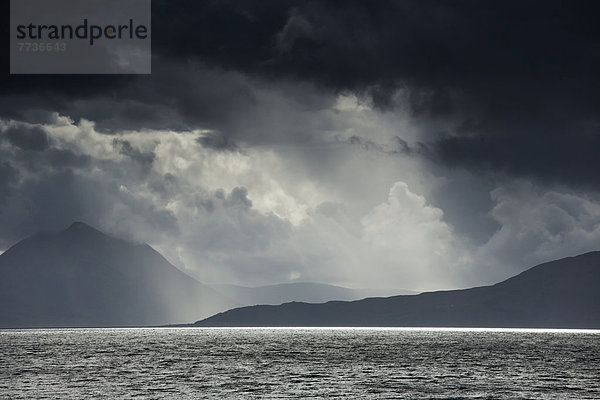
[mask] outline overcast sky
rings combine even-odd
[[[315,281],[357,287],[381,287],[425,290],[494,283],[539,263],[600,248],[600,4],[590,1],[193,1],[153,0],[152,35],[152,75],[8,76],[8,49],[4,48],[0,101],[0,251],[38,231],[59,231],[78,219],[113,235],[149,243],[179,267],[204,282],[256,285],[295,281]]]

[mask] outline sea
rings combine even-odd
[[[578,330],[560,330],[361,328],[270,328],[248,329],[192,328],[137,328],[101,329],[52,329],[0,330],[0,399],[230,399],[279,398],[386,399],[600,399],[600,331]]]

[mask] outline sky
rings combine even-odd
[[[37,231],[62,231],[74,221],[83,221],[107,233],[151,245],[175,265],[203,282],[252,286],[297,281],[312,281],[358,287],[428,290],[492,284],[542,262],[600,249],[600,26],[597,22],[600,6],[594,1],[289,1],[285,0],[237,1],[152,0],[152,75],[9,75],[7,42],[2,53],[0,104],[0,252]]]

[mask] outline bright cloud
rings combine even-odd
[[[527,181],[501,182],[490,194],[490,209],[477,211],[498,225],[497,231],[477,244],[458,233],[443,213],[443,200],[434,205],[436,189],[452,190],[452,176],[435,176],[426,160],[411,154],[404,139],[417,142],[418,130],[404,117],[374,110],[353,96],[338,96],[336,102],[304,116],[313,122],[308,142],[265,145],[231,144],[212,129],[180,130],[124,130],[108,134],[99,132],[93,122],[83,119],[77,122],[58,114],[46,124],[33,124],[12,120],[0,120],[0,219],[0,246],[5,248],[25,236],[39,230],[60,230],[75,220],[83,220],[110,233],[149,243],[175,264],[203,281],[259,285],[293,280],[326,282],[358,287],[380,287],[428,290],[494,282],[540,262],[595,249],[600,238],[600,204],[591,197],[533,185]],[[263,114],[255,124],[263,129],[292,129],[283,123],[282,114],[293,113],[292,123],[303,127],[296,103],[278,101],[282,95],[264,89],[256,96],[280,111],[271,122]]]

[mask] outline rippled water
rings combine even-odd
[[[0,398],[15,399],[147,398],[152,399],[195,398],[320,398],[534,398],[587,399],[600,398],[600,332],[546,331],[494,331],[382,329],[132,329],[10,330],[0,331]]]

